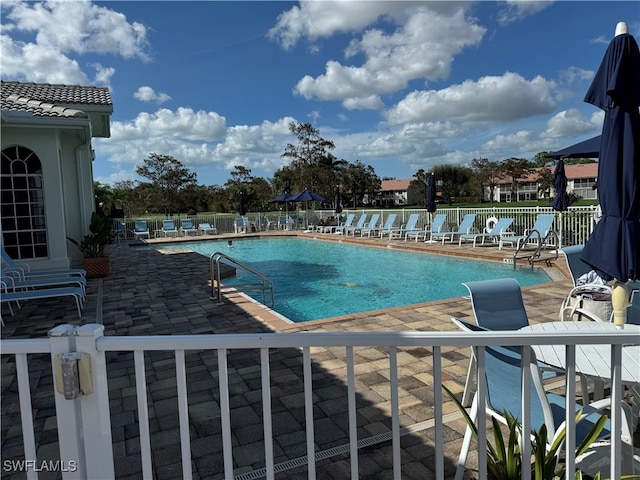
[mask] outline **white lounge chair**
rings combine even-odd
[[[394,230],[394,225],[396,217],[397,219],[397,214],[393,213],[392,213],[388,215],[384,225],[383,225],[381,229],[377,232],[380,238],[387,236]],[[370,232],[368,232],[368,233],[370,237]]]
[[[388,233],[389,240],[396,238],[403,238],[408,231],[415,231],[417,222],[419,218],[419,214],[415,213],[411,214],[406,224],[397,229],[393,229]]]
[[[71,296],[75,299],[78,313],[81,317],[82,301],[84,297],[84,291],[81,287],[70,286],[64,287],[42,288],[26,290],[14,290],[5,280],[0,280],[0,289],[3,293],[0,297],[0,301],[4,303],[8,303],[11,315],[14,315],[10,302],[19,302],[34,299],[54,298],[64,296]]]
[[[204,234],[217,234],[217,229],[216,227],[212,227],[209,223],[200,223],[198,227],[198,230]]]
[[[163,226],[161,230],[160,231],[164,234],[165,238],[167,235],[178,236],[178,229],[177,229],[173,220],[163,220]]]
[[[346,228],[350,228],[355,218],[355,214],[351,213],[346,216],[347,217],[342,225],[325,227],[324,233],[328,233],[343,234]]]
[[[548,214],[538,214],[538,215],[531,229],[525,230],[523,235],[507,235],[501,236],[499,243],[499,249],[502,249],[503,245],[508,244],[518,249],[525,243],[535,242],[535,247],[539,246],[546,237],[550,234],[555,217],[555,214],[552,213]]]
[[[456,230],[448,231],[442,231],[431,234],[431,239],[435,241],[436,240],[441,239],[443,245],[445,242],[448,238],[452,244],[456,236],[463,234],[468,234],[472,231],[476,216],[476,214],[471,213],[465,215]]]
[[[79,276],[86,277],[86,270],[81,268],[75,269],[58,269],[36,270],[32,271],[28,263],[21,263],[19,264],[10,257],[2,245],[0,249],[2,262],[5,264],[7,269],[11,271],[17,272],[22,280],[37,278],[71,276]]]
[[[513,218],[506,217],[498,220],[498,221],[490,231],[485,231],[482,233],[472,233],[459,235],[459,246],[461,246],[463,241],[466,242],[473,242],[473,248],[477,247],[476,246],[479,239],[483,245],[486,239],[490,239],[496,242],[499,242],[502,236],[509,234],[509,229],[514,220]]]
[[[195,228],[193,224],[193,220],[191,219],[181,219],[181,229],[183,234],[187,235],[192,234],[197,235],[199,230]]]
[[[138,220],[140,221],[135,221],[134,226],[134,235],[139,239],[143,237],[148,238],[150,238],[150,233],[147,222],[143,220]]]
[[[360,216],[355,226],[349,226],[344,228],[343,233],[346,235],[353,234],[355,237],[355,232],[361,230],[364,226],[365,225],[368,214],[365,213]]]

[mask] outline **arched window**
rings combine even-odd
[[[29,149],[21,146],[6,147],[2,152],[0,175],[1,189],[1,215],[3,242],[6,251],[13,259],[30,259],[48,256],[41,162],[35,153]]]

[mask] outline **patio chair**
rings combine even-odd
[[[349,226],[344,228],[343,233],[346,235],[353,233],[354,237],[356,231],[360,231],[365,225],[368,214],[365,213],[360,216],[355,226]]]
[[[529,365],[523,365],[521,352],[523,347],[499,347],[487,346],[485,350],[485,362],[484,377],[480,381],[486,382],[487,393],[486,404],[486,414],[506,424],[504,414],[505,410],[519,420],[522,414],[522,387],[523,369],[528,368],[531,374],[530,424],[532,431],[537,431],[545,424],[550,444],[554,441],[557,434],[563,428],[566,417],[567,399],[563,396],[544,391],[541,374],[533,350]],[[577,446],[581,443],[603,412],[611,408],[611,398],[599,400],[585,407],[574,403],[571,408],[577,413],[581,408],[584,412],[575,427]],[[621,402],[622,422],[623,472],[632,474],[633,448],[630,423],[631,417],[630,408],[625,402]],[[472,436],[471,427],[466,428],[456,471],[455,480],[462,478]],[[464,331],[471,333],[490,330],[453,318],[454,323]],[[476,393],[471,407],[470,418],[474,423],[478,423],[478,398]],[[598,439],[604,439],[610,436],[610,424],[608,420]],[[474,355],[479,355],[477,347],[473,347]],[[528,464],[528,460],[523,460],[524,465]]]
[[[244,217],[240,217],[242,218],[236,218],[234,221],[234,233],[248,233],[248,229],[249,223],[248,218]]]
[[[364,233],[367,233],[367,236],[370,237],[372,233],[378,235],[381,239],[390,232],[394,225],[397,214],[393,213],[388,214],[384,224],[379,228],[375,227],[370,229],[365,229],[361,232],[361,236],[364,236]]]
[[[391,229],[388,234],[389,241],[390,240],[398,238],[403,238],[406,232],[411,231],[416,231],[416,225],[419,219],[419,213],[412,213],[408,219],[406,224],[401,226],[400,228]]]
[[[182,232],[186,235],[192,234],[197,235],[199,230],[195,228],[192,219],[181,219],[181,228]]]
[[[65,286],[76,286],[82,289],[84,299],[86,292],[86,285],[87,281],[85,277],[79,276],[43,277],[33,277],[29,279],[21,279],[19,272],[8,270],[4,267],[0,269],[0,279],[6,283],[8,287],[14,290],[24,290],[42,287]]]
[[[164,234],[165,238],[168,235],[178,236],[178,229],[177,229],[173,220],[163,220],[163,225],[161,230],[160,231]]]
[[[143,237],[148,238],[150,238],[150,233],[147,222],[143,220],[139,220],[134,222],[134,235],[139,239]]]
[[[515,219],[506,217],[498,220],[498,221],[489,232],[485,230],[483,233],[479,233],[459,234],[459,246],[461,246],[463,241],[466,242],[473,242],[473,248],[477,247],[476,246],[479,239],[483,245],[487,239],[499,242],[501,237],[509,233],[509,229]]]
[[[523,235],[507,235],[501,236],[499,243],[499,250],[502,249],[503,245],[508,244],[517,249],[521,248],[523,245],[534,242],[536,247],[540,246],[552,231],[552,226],[555,219],[555,214],[551,213],[549,214],[538,214],[538,215],[531,229],[526,229]]]
[[[378,221],[380,217],[380,214],[376,213],[371,216],[369,221],[365,225],[360,228],[354,228],[352,232],[355,237],[355,233],[360,233],[361,238],[365,232],[373,230],[374,232],[378,225]]]
[[[415,233],[416,242],[421,239],[428,243],[432,243],[433,235],[441,231],[444,227],[446,220],[446,214],[436,214],[432,221],[431,225],[424,228],[424,230]],[[409,237],[413,236],[415,234],[407,233],[405,240]],[[427,234],[429,234],[429,240],[427,240]]]
[[[212,227],[209,223],[200,223],[198,227],[199,232],[201,232],[204,234],[217,234],[217,229],[216,227]]]
[[[355,214],[351,213],[347,215],[347,217],[342,225],[329,227],[325,227],[324,233],[331,232],[335,234],[343,234],[347,228],[351,227],[355,218]]]
[[[19,307],[19,302],[34,299],[39,299],[52,298],[64,296],[72,296],[75,300],[79,316],[81,316],[82,302],[84,295],[84,289],[74,286],[63,286],[48,288],[40,288],[27,290],[15,289],[11,286],[11,282],[6,282],[0,279],[0,290],[2,294],[0,297],[0,302],[7,303],[12,317],[14,313],[10,302],[17,302]]]
[[[560,308],[560,320],[580,320],[584,318],[594,321],[610,321],[613,310],[611,300],[612,287],[608,285],[594,272],[590,266],[580,259],[584,244],[560,248],[560,252],[564,254],[573,283],[573,287],[565,298]]]
[[[466,234],[470,234],[473,228],[474,223],[475,221],[476,215],[475,213],[465,214],[457,229],[450,231],[442,231],[436,232],[431,234],[431,240],[436,240],[441,239],[443,245],[448,238],[452,244],[457,235]]]
[[[473,312],[477,325],[487,330],[500,331],[518,330],[529,325],[529,321],[524,304],[519,283],[513,277],[469,282],[462,283],[469,290]],[[472,355],[469,364],[462,400],[463,405],[469,406],[471,398],[471,384],[476,366],[474,354]],[[551,378],[563,375],[563,371],[546,366],[541,366],[545,380]],[[583,402],[588,398],[587,384],[585,379],[581,376],[581,387]]]
[[[0,245],[1,259],[6,266],[7,270],[15,272],[19,275],[21,280],[49,277],[76,276],[86,277],[86,270],[81,268],[73,269],[47,269],[31,271],[30,265],[26,263],[16,263],[7,253],[3,245]]]

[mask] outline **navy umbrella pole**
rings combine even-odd
[[[245,205],[244,198],[244,194],[245,193],[241,192],[239,198],[239,214],[241,217],[246,215]]]
[[[336,186],[335,191],[334,204],[335,202],[335,210],[334,210],[336,214],[340,214],[343,210],[342,206],[340,190],[339,186]]]
[[[436,211],[436,188],[435,177],[433,173],[428,177],[427,184],[427,201],[426,208],[428,212],[432,214]]]
[[[583,251],[582,259],[607,280],[616,279],[621,282],[638,279],[640,263],[640,137],[640,87],[640,52],[635,38],[627,32],[616,36],[611,42],[590,88],[584,100],[605,111],[599,156],[598,179],[598,194],[603,216],[596,225]]]

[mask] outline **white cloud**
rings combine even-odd
[[[529,81],[515,73],[508,72],[502,76],[485,76],[476,81],[468,81],[439,90],[421,91],[413,91],[387,112],[386,116],[390,124],[401,124],[406,122],[451,121],[470,122],[507,122],[532,116],[552,112],[555,107],[554,95],[555,83],[538,76]]]
[[[503,25],[510,24],[537,13],[552,5],[554,2],[547,0],[538,1],[526,0],[507,0],[504,6],[500,11],[498,15],[498,22]]]
[[[601,130],[604,112],[596,112],[590,117],[585,117],[578,109],[569,109],[555,114],[547,123],[547,130],[541,135],[545,138],[553,139],[585,134],[590,133],[596,134],[595,132]]]
[[[417,79],[437,80],[446,78],[449,74],[454,57],[466,47],[479,44],[486,30],[472,22],[461,8],[442,12],[425,6],[408,3],[405,7],[406,19],[395,31],[389,34],[379,29],[368,29],[359,40],[352,40],[345,53],[348,58],[364,56],[366,61],[360,66],[342,64],[334,60],[327,62],[324,74],[314,78],[308,75],[302,78],[295,87],[295,92],[307,99],[341,101],[346,109],[379,109],[384,107],[380,95],[396,92],[406,87],[410,81]]]
[[[140,86],[133,96],[137,99],[143,102],[153,102],[159,104],[163,103],[170,100],[171,98],[168,94],[156,92],[154,89],[148,86]]]
[[[146,28],[138,22],[129,23],[124,15],[104,7],[100,7],[85,0],[78,1],[28,2],[24,1],[4,2],[3,7],[4,30],[33,36],[33,41],[16,41],[3,34],[1,44],[3,75],[17,79],[23,78],[36,82],[79,84],[86,84],[91,81],[81,69],[76,61],[71,59],[72,55],[89,53],[110,54],[147,61],[149,58],[147,52]],[[113,68],[100,66],[96,72],[95,81],[108,82],[114,73]]]

